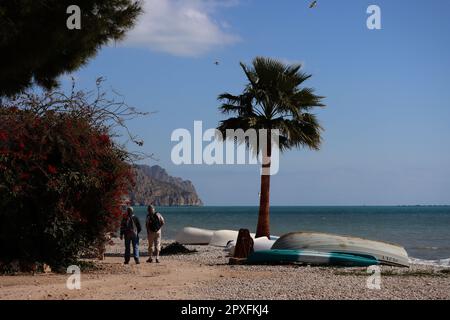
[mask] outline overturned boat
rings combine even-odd
[[[314,232],[295,232],[283,235],[274,243],[271,249],[288,250],[306,250],[310,251],[334,254],[345,254],[354,256],[365,257],[370,259],[374,258],[381,264],[395,266],[409,267],[409,262],[408,255],[405,249],[401,246],[384,242],[369,240],[361,238]]]
[[[208,245],[213,237],[214,230],[203,229],[199,228],[191,227],[186,227],[180,230],[176,236],[176,242],[187,245]]]
[[[255,251],[249,255],[246,262],[249,264],[283,264],[288,263],[314,265],[327,265],[351,267],[364,267],[374,265],[378,265],[379,261],[375,258],[370,256],[362,256],[347,254],[323,252],[304,250],[283,250],[271,249],[267,250]]]

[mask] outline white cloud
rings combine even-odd
[[[208,52],[216,48],[232,44],[239,41],[239,37],[233,34],[229,31],[230,27],[226,21],[216,21],[212,16],[220,9],[238,4],[238,0],[144,0],[143,5],[144,11],[134,29],[129,32],[124,43],[126,46],[141,47],[145,47],[157,51],[169,53],[178,56],[198,56]]]

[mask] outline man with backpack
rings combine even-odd
[[[148,208],[148,212],[146,220],[146,225],[148,240],[148,248],[149,258],[146,262],[150,263],[153,261],[152,257],[153,249],[154,245],[156,259],[156,263],[159,263],[159,255],[161,248],[161,229],[165,222],[161,214],[155,210],[154,206],[150,205]]]
[[[132,207],[128,207],[126,216],[122,219],[120,231],[120,239],[125,238],[125,264],[128,264],[130,259],[130,246],[132,243],[133,249],[133,253],[134,259],[136,264],[139,264],[139,234],[141,231],[141,225],[139,219],[134,215],[134,211]]]

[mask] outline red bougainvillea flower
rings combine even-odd
[[[25,172],[23,172],[22,174],[21,172],[20,179],[23,180],[28,180],[30,178],[30,174]]]
[[[106,144],[110,143],[110,139],[108,135],[104,134],[103,134],[99,136],[99,140],[104,144]]]
[[[56,174],[57,172],[57,171],[56,167],[52,165],[48,165],[48,172],[51,174]]]
[[[0,141],[7,141],[8,139],[8,135],[6,131],[0,131]]]

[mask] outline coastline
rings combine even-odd
[[[273,206],[270,213],[271,233],[276,236],[297,231],[305,232],[310,231],[349,236],[397,244],[405,248],[410,257],[420,259],[425,261],[450,259],[450,236],[448,229],[450,222],[450,207],[411,207],[373,206],[359,207],[331,206],[327,207],[319,206],[312,207],[302,206]],[[158,208],[163,215],[167,222],[164,231],[165,238],[175,239],[179,231],[188,225],[204,229],[217,230],[237,230],[244,228],[254,232],[258,215],[258,206],[245,207],[241,206],[205,206],[201,207],[164,207]],[[135,214],[140,218],[142,223],[145,221],[146,207],[135,207]]]
[[[221,248],[209,246],[185,246],[198,252],[190,254],[167,256],[162,256],[160,264],[147,264],[147,240],[141,240],[141,265],[135,265],[132,261],[128,266],[123,265],[123,243],[115,237],[114,244],[107,247],[104,260],[87,260],[95,263],[96,269],[81,272],[81,290],[67,290],[66,285],[68,275],[51,273],[34,275],[28,274],[9,276],[0,276],[0,299],[53,299],[57,300],[76,299],[125,299],[129,300],[154,299],[170,300],[175,299],[222,299],[226,300],[233,299],[245,300],[254,299],[281,300],[326,299],[450,299],[450,268],[413,264],[410,269],[381,266],[381,290],[371,290],[366,287],[367,279],[370,275],[364,268],[315,267],[286,265],[282,266],[228,265],[227,253]],[[170,244],[173,240],[163,240],[163,246]]]

